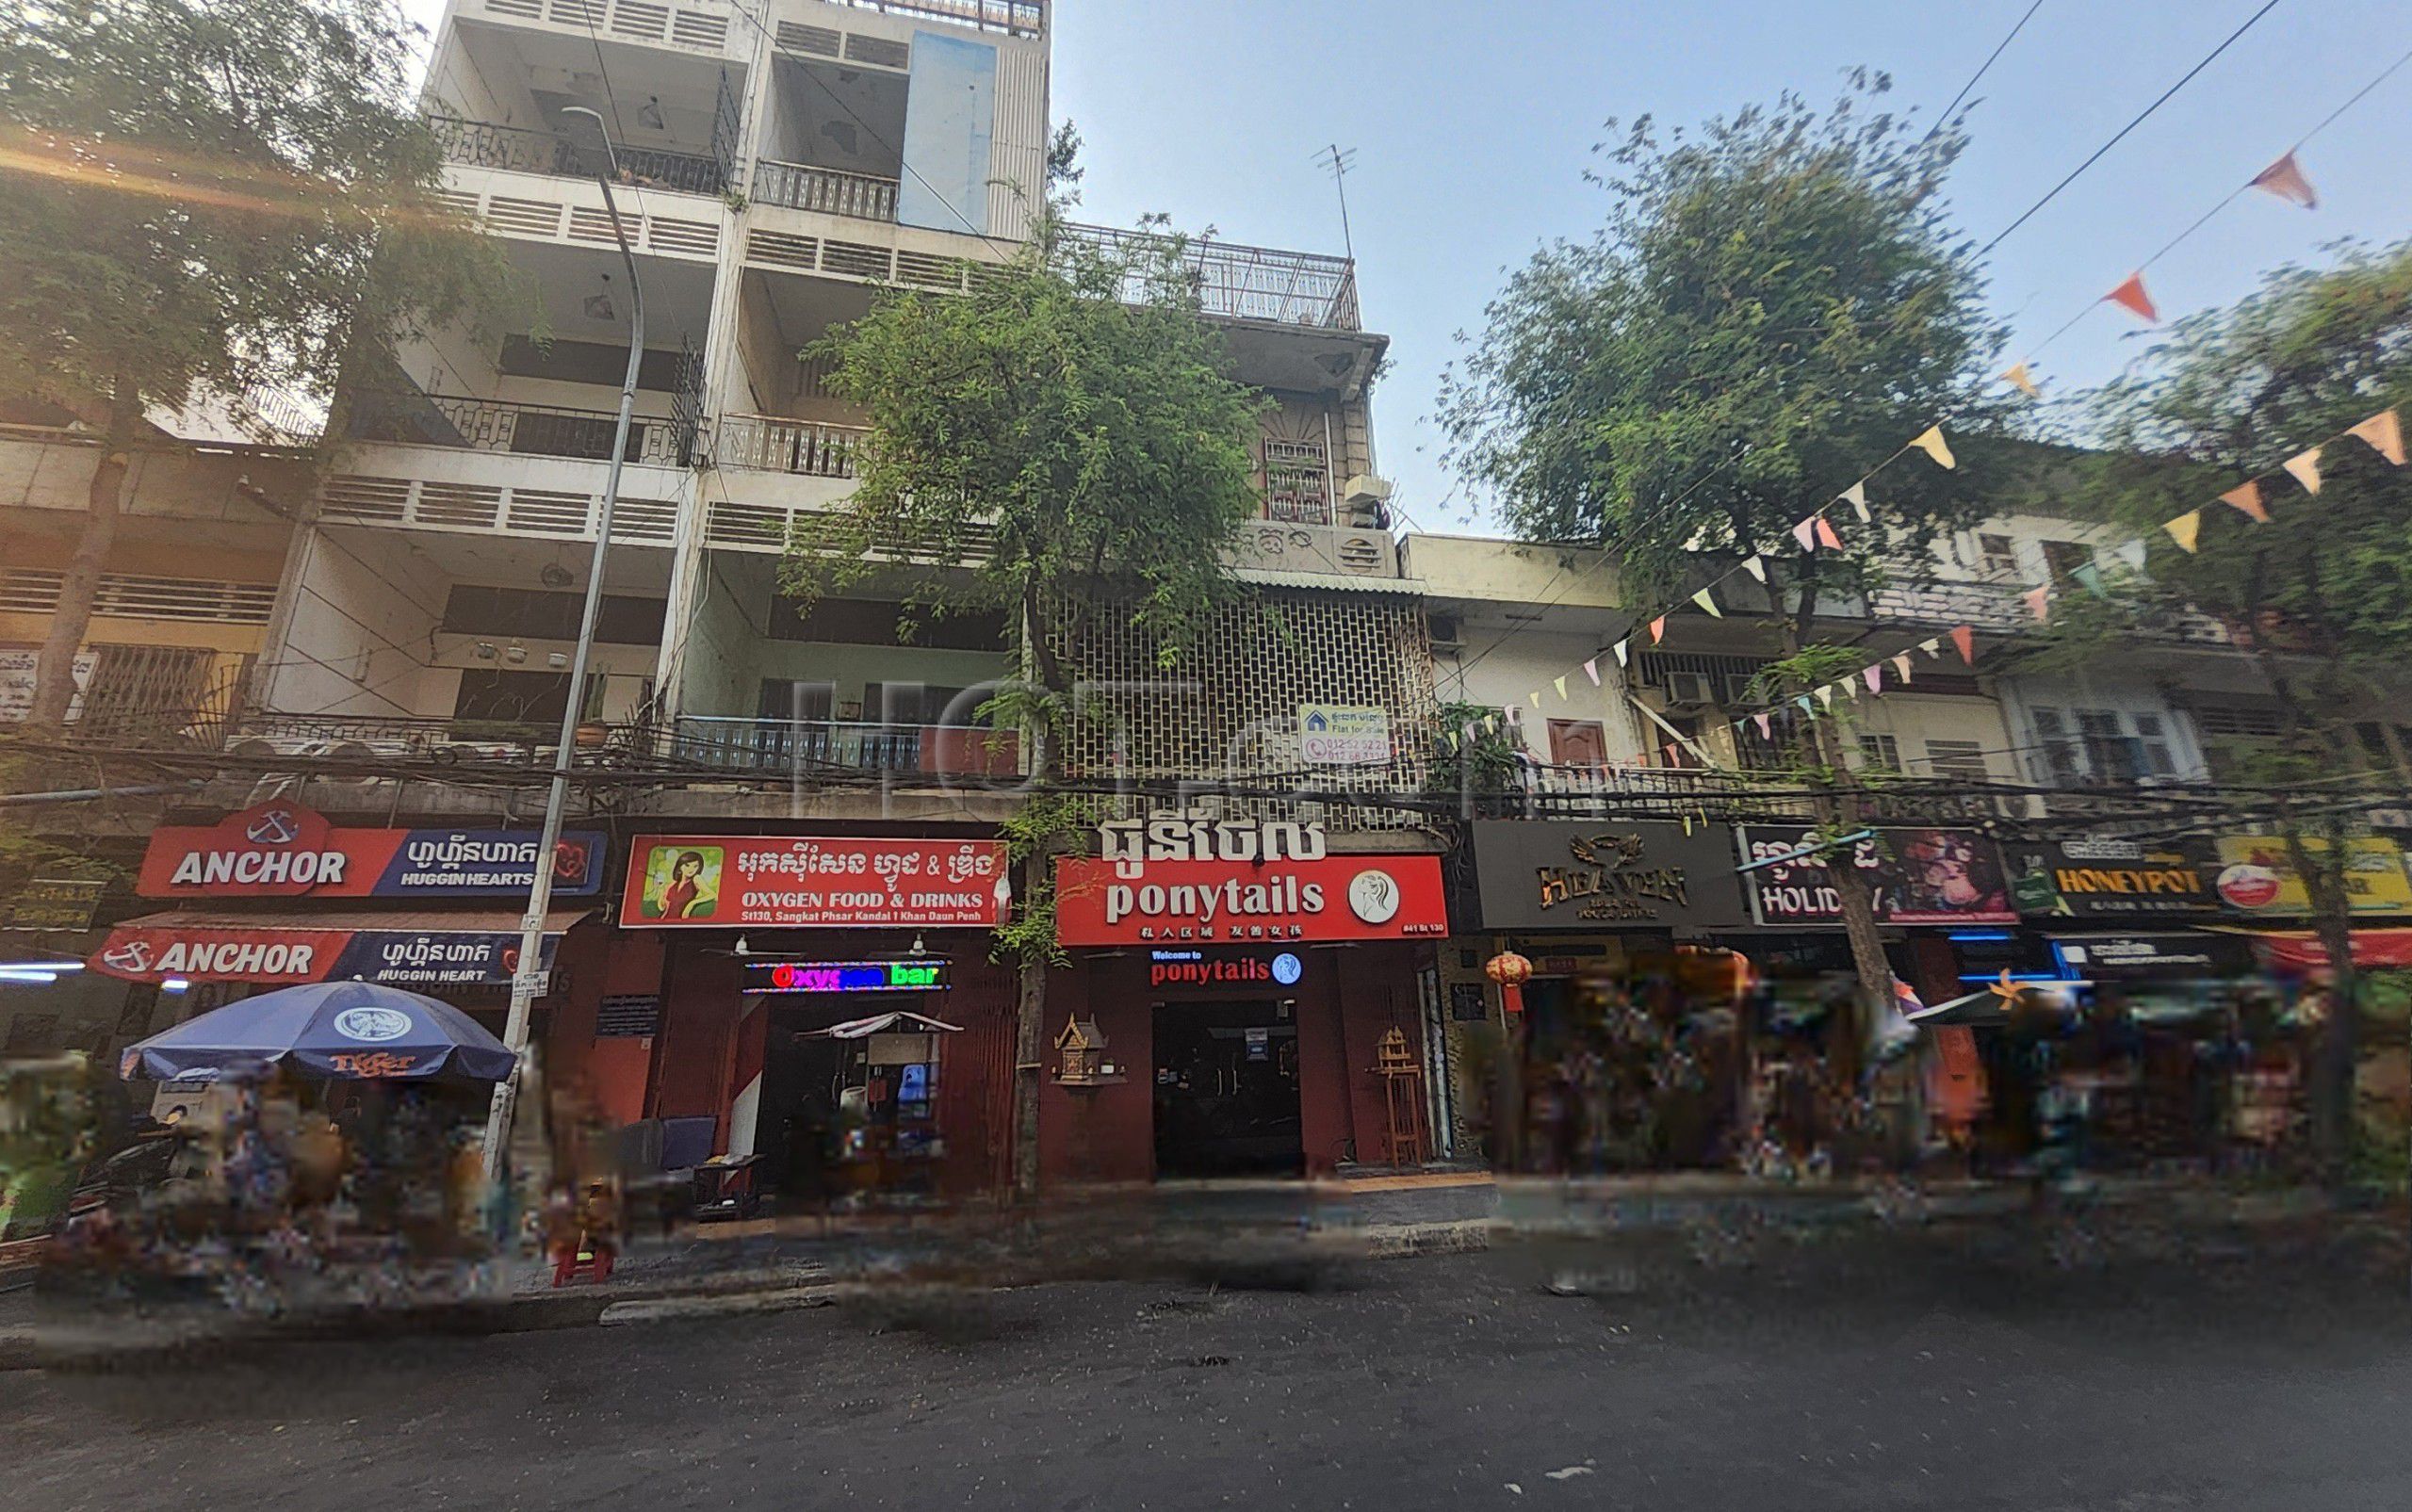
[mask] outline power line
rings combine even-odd
[[[2061,181],[1974,253],[1980,259],[2028,221],[2174,96],[2279,4],[2281,0],[2265,0],[2264,4],[2181,77],[2082,161]]]
[[[1943,109],[1924,139],[1930,140],[1947,126],[1963,101],[2041,8],[2045,0],[2033,0],[2027,10]]]

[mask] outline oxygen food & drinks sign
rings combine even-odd
[[[1012,901],[1005,845],[1002,840],[711,836],[642,837],[633,847],[619,916],[623,927],[806,928],[995,926],[1004,921]]]

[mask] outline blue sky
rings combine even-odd
[[[1439,374],[1512,266],[1550,238],[1588,236],[1605,206],[1580,176],[1607,116],[1687,122],[1792,89],[1826,100],[1860,62],[1892,73],[1897,103],[1931,112],[1948,100],[2027,8],[2029,0],[1882,0],[1439,4],[1417,0],[1067,0],[1057,8],[1052,109],[1075,122],[1087,141],[1082,218],[1120,224],[1149,209],[1237,241],[1337,252],[1342,235],[1331,183],[1311,159],[1328,141],[1359,150],[1347,188],[1366,323],[1393,337],[1393,366],[1376,398],[1378,457],[1410,520],[1428,529],[1484,529],[1483,517],[1441,467],[1430,415]],[[1992,256],[1993,297],[2024,342],[2048,335],[2412,46],[2412,4],[2403,0],[2286,0]],[[2047,0],[1978,88],[1973,138],[1948,191],[1958,219],[1982,241],[2002,228],[2249,16],[2261,0]],[[2237,298],[2269,269],[2347,235],[2388,240],[2412,234],[2412,179],[2402,154],[2412,104],[2409,64],[2303,150],[2322,205],[2310,214],[2257,193],[2241,198],[2146,274],[2164,318]],[[2104,305],[2052,346],[2035,366],[2049,391],[2102,381],[2142,351],[2138,321]]]
[[[1580,176],[1609,116],[1688,122],[1793,89],[1822,102],[1857,63],[1890,72],[1896,103],[1931,118],[2009,30],[2030,0],[1056,0],[1052,110],[1085,137],[1083,219],[1122,225],[1151,210],[1237,241],[1324,252],[1342,247],[1333,186],[1312,159],[1328,142],[1358,150],[1348,189],[1365,320],[1393,338],[1393,366],[1376,398],[1377,447],[1407,518],[1425,529],[1486,529],[1483,511],[1439,465],[1440,437],[1428,420],[1440,374],[1506,274],[1548,239],[1588,236],[1605,204]],[[2412,46],[2412,0],[2286,0],[1991,258],[1993,301],[2014,319],[2013,347],[2048,335]],[[2047,0],[1977,89],[1972,142],[1948,189],[1956,216],[1980,241],[1997,232],[2257,8],[2261,0]],[[2348,235],[2387,241],[2412,234],[2412,177],[2402,157],[2412,91],[2408,65],[2304,149],[2303,161],[2323,202],[2309,214],[2257,193],[2241,197],[2146,275],[2165,318],[2237,298],[2268,270]],[[2049,396],[2110,377],[2148,340],[2123,312],[2100,306],[2035,365]],[[431,25],[442,0],[405,0]]]

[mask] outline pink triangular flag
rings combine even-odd
[[[1890,659],[1899,681],[1905,684],[1913,681],[1911,669],[1912,663],[1910,653],[1903,652],[1893,656]]]
[[[1964,625],[1949,630],[1949,638],[1966,663],[1973,666],[1973,626]]]
[[[2132,274],[2116,287],[2103,297],[2105,301],[2118,304],[2148,322],[2159,322],[2157,308],[2145,290],[2140,271]]]
[[[1595,657],[1583,662],[1583,669],[1591,684],[1595,686],[1601,685],[1601,678],[1598,667],[1598,658]]]
[[[1815,528],[1820,545],[1827,549],[1841,550],[1842,544],[1834,528],[1823,513],[1814,516]]]
[[[1816,550],[1816,530],[1817,517],[1812,516],[1801,519],[1792,528],[1792,532],[1801,550],[1807,552]]]
[[[2044,584],[2020,595],[2038,622],[2048,622],[2048,601],[2051,590],[2049,584]]]
[[[2285,470],[2298,481],[2308,494],[2316,495],[2320,492],[2322,481],[2320,468],[2322,447],[2313,447],[2282,463]]]
[[[1680,766],[1678,746],[1672,742],[1669,742],[1663,747],[1667,759],[1668,766],[1671,767]]]
[[[2219,496],[2221,501],[2231,505],[2260,525],[2269,523],[2270,517],[2263,504],[2257,481],[2249,480],[2243,483]]]
[[[1871,664],[1863,669],[1863,676],[1870,692],[1882,693],[1882,672],[1880,664]]]
[[[2347,430],[2344,433],[2361,440],[2371,447],[2394,466],[2406,465],[2406,452],[2396,411],[2391,408],[2381,412]]]
[[[1763,740],[1771,740],[1772,714],[1763,711],[1752,716]]]
[[[2316,192],[2302,171],[2294,152],[2290,150],[2251,180],[2250,185],[2307,210],[2316,208],[2318,203]]]

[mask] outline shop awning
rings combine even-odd
[[[117,924],[88,964],[95,972],[138,982],[241,982],[278,986],[316,982],[359,980],[422,988],[508,985],[518,965],[522,914],[517,910],[355,909],[336,912],[287,909],[178,910],[139,917]],[[590,905],[555,909],[545,918],[546,949],[538,968],[548,970],[558,937],[592,912]]]
[[[894,1011],[801,1032],[800,1038],[822,1037],[855,1039],[890,1031],[901,1025],[904,1032],[934,1031],[953,1032],[962,1032],[961,1028],[928,1016],[905,1011]]]

